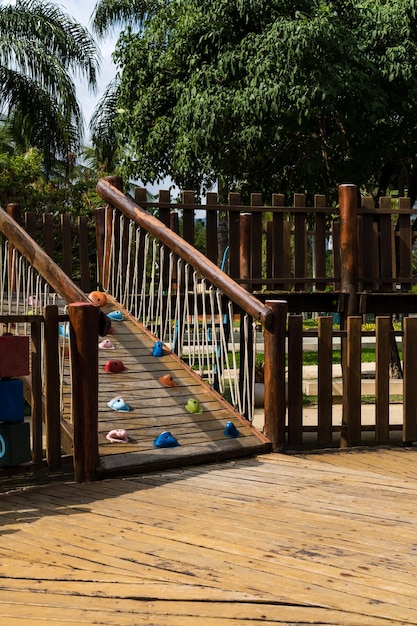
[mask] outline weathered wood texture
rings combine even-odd
[[[87,484],[59,483],[3,493],[0,497],[0,612],[2,621],[9,626],[100,624],[134,626],[142,623],[157,626],[239,626],[283,624],[349,626],[394,626],[417,623],[416,593],[415,512],[417,507],[416,450],[384,450],[367,452],[352,451],[323,455],[271,455],[244,460]]]

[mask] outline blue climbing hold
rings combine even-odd
[[[121,412],[126,412],[130,411],[130,406],[126,403],[122,397],[119,396],[112,399],[112,400],[107,403],[108,407],[113,409],[113,410]]]
[[[120,310],[116,310],[107,314],[107,317],[111,319],[112,320],[119,321],[123,321],[124,317],[121,311]]]
[[[166,448],[175,447],[180,445],[176,439],[169,431],[163,431],[159,436],[155,438],[154,443],[155,448]]]
[[[62,323],[64,324],[59,324],[59,335],[62,337],[68,338],[69,336],[69,324],[67,323]]]
[[[161,341],[156,341],[153,347],[152,351],[152,355],[156,357],[160,357],[163,356],[163,345]]]
[[[226,424],[225,430],[224,431],[224,435],[230,438],[235,438],[239,437],[240,433],[238,429],[236,427],[233,422],[229,421]]]

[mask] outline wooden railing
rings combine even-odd
[[[265,368],[267,383],[265,393],[265,434],[276,448],[284,447],[285,399],[285,339],[283,331],[287,313],[287,304],[282,301],[268,301],[264,304],[231,278],[214,263],[154,216],[150,214],[120,191],[121,179],[110,178],[99,181],[97,188],[98,194],[109,204],[109,210],[101,214],[99,223],[98,232],[103,234],[98,246],[101,271],[99,280],[105,287],[108,283],[109,259],[113,246],[121,246],[114,255],[120,260],[119,275],[126,280],[125,274],[130,253],[127,234],[128,225],[119,221],[116,229],[119,236],[111,237],[113,219],[110,207],[117,209],[123,217],[135,223],[188,265],[199,273],[202,278],[216,288],[228,299],[254,320],[262,324],[265,330]],[[188,292],[184,291],[183,296],[188,298]],[[241,373],[243,365],[241,351]]]

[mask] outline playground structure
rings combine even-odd
[[[98,286],[113,297],[113,305],[140,322],[147,333],[188,364],[187,371],[204,378],[206,387],[215,397],[226,395],[232,404],[230,415],[246,417],[250,425],[253,415],[254,364],[259,346],[260,325],[265,366],[264,437],[257,437],[266,451],[265,437],[275,449],[303,446],[305,433],[315,433],[317,447],[360,445],[365,428],[361,421],[361,315],[372,312],[382,316],[376,321],[376,412],[374,430],[376,443],[389,443],[391,432],[400,427],[389,424],[389,378],[390,313],[413,313],[416,309],[416,295],[409,291],[415,281],[412,274],[413,212],[401,198],[395,223],[392,219],[392,209],[358,209],[356,187],[341,186],[340,219],[329,226],[325,217],[336,210],[326,208],[322,197],[316,197],[316,214],[314,226],[299,195],[292,209],[282,207],[281,197],[275,196],[272,219],[266,226],[267,251],[265,276],[257,273],[262,246],[257,236],[263,232],[259,197],[249,210],[233,202],[229,213],[230,247],[227,275],[215,265],[217,211],[225,208],[216,206],[211,195],[208,199],[206,256],[196,251],[187,239],[192,239],[195,205],[190,200],[173,208],[183,210],[183,238],[168,226],[173,225],[169,203],[159,200],[159,220],[138,205],[142,191],[138,190],[135,203],[119,190],[119,181],[110,179],[99,182],[99,193],[108,205],[97,213]],[[74,457],[77,480],[94,480],[100,461],[98,429],[98,335],[106,336],[106,315],[90,302],[85,291],[76,286],[9,216],[1,213],[0,228],[4,235],[1,321],[16,333],[32,335],[31,378],[25,391],[32,408],[33,462],[43,463],[43,420],[46,425],[47,464],[53,468],[60,464],[63,450]],[[340,313],[342,330],[334,332],[330,314],[320,318],[318,333],[319,367],[318,417],[316,426],[304,426],[302,416],[302,311]],[[404,370],[402,442],[409,444],[417,440],[416,409],[413,374],[417,366],[415,318],[408,317],[401,332]],[[332,421],[332,347],[334,335],[340,336],[346,361],[343,385],[344,418],[340,425]],[[88,256],[80,244],[80,275],[83,286],[91,288],[85,263]],[[332,238],[332,272],[327,276],[326,262],[329,234]],[[60,327],[69,323],[70,346],[60,334]],[[262,286],[275,289],[252,294],[238,283],[255,290]],[[311,239],[314,263],[308,262],[307,243]],[[285,336],[288,341],[288,373],[285,364]],[[288,385],[288,408],[285,404],[286,377]],[[239,266],[239,281],[231,278]],[[63,256],[68,258],[68,236],[67,241]],[[68,223],[63,219],[64,232],[68,233]],[[85,223],[80,231],[86,241]],[[220,451],[214,447],[212,458]]]

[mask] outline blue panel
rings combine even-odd
[[[23,380],[0,380],[0,422],[22,422],[24,419]]]

